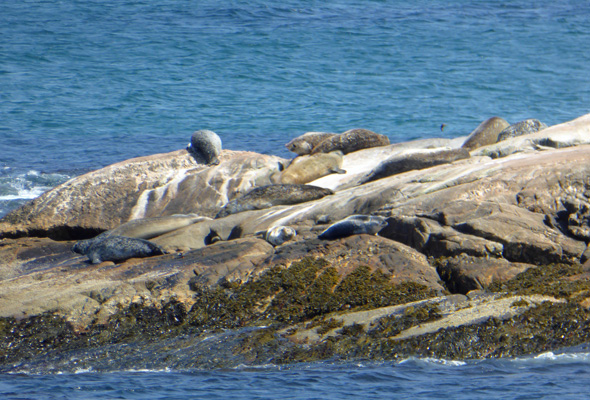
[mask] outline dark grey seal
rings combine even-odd
[[[516,123],[509,126],[499,133],[498,138],[498,142],[514,137],[520,136],[537,132],[544,129],[548,127],[547,125],[535,119],[528,119]]]
[[[395,156],[384,161],[375,168],[366,178],[361,181],[362,184],[384,178],[390,176],[413,170],[418,170],[449,163],[457,160],[469,158],[470,154],[468,150],[464,148],[456,149],[445,149],[438,151],[428,151],[412,153],[408,155]]]
[[[390,141],[388,137],[371,131],[366,129],[351,129],[341,134],[330,137],[324,140],[313,148],[311,154],[322,153],[329,153],[335,151],[342,151],[343,154],[347,154],[353,152],[363,149],[389,145]]]
[[[250,210],[256,210],[268,208],[278,205],[291,205],[316,200],[328,195],[334,194],[332,190],[323,188],[317,186],[300,184],[276,184],[274,185],[268,185],[255,188],[246,194],[238,198],[227,203],[221,211],[217,214],[215,218],[221,218],[228,215]]]
[[[206,164],[211,165],[219,165],[219,157],[222,147],[222,142],[219,136],[215,133],[209,130],[198,130],[192,134],[191,141],[188,150],[199,155],[205,159]]]
[[[469,150],[496,143],[498,140],[498,135],[505,129],[511,125],[508,122],[502,118],[495,116],[484,121],[473,131],[470,134],[463,144],[462,147]]]
[[[375,235],[388,225],[385,217],[366,215],[352,215],[333,224],[324,231],[318,236],[319,239],[328,240],[332,240],[358,234],[366,234]]]
[[[164,250],[159,246],[147,240],[120,236],[99,236],[92,239],[77,242],[72,248],[74,252],[86,255],[92,264],[97,264],[106,261],[120,262],[132,258],[141,258],[165,254]]]

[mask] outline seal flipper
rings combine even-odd
[[[330,170],[331,173],[342,174],[346,174],[347,172],[347,171],[340,168],[335,168]]]

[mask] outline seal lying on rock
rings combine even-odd
[[[130,238],[122,236],[106,236],[78,242],[72,247],[73,251],[87,256],[92,264],[97,264],[106,261],[120,262],[132,258],[141,258],[165,254],[164,250],[159,246],[144,239]]]
[[[398,155],[384,161],[375,168],[366,178],[361,181],[362,184],[394,175],[413,170],[420,170],[438,165],[450,163],[457,160],[469,158],[470,154],[466,148],[459,148],[457,149],[441,149],[431,150],[427,149],[421,150],[417,150],[411,153],[404,155]]]
[[[276,226],[269,229],[264,233],[264,237],[267,242],[274,246],[278,246],[286,242],[295,238],[297,234],[296,230],[289,226]]]
[[[308,132],[292,140],[285,145],[289,151],[293,152],[299,155],[303,155],[310,154],[313,148],[323,141],[327,139],[337,135],[336,133],[320,132]]]
[[[207,220],[211,220],[211,218],[199,216],[195,214],[181,215],[180,213],[170,216],[136,219],[123,224],[112,230],[102,233],[101,236],[123,236],[133,238],[150,239],[195,223]]]
[[[218,165],[220,162],[218,158],[221,152],[222,146],[222,142],[219,136],[215,133],[209,130],[198,130],[192,134],[191,141],[188,150],[197,154],[203,157],[207,165]]]
[[[272,182],[287,184],[304,184],[334,173],[344,174],[347,172],[341,168],[343,160],[343,153],[339,151],[328,153],[321,153],[296,157],[291,162],[282,172],[274,174],[271,178]]]
[[[385,146],[390,144],[390,140],[387,136],[381,135],[366,129],[351,129],[339,135],[336,135],[323,141],[313,148],[311,154],[322,153],[328,153],[336,151],[342,151],[343,154],[347,154],[353,152],[363,149],[374,147]]]
[[[547,125],[535,119],[528,119],[516,123],[509,126],[499,133],[498,138],[498,142],[505,140],[509,138],[520,136],[540,131],[548,127]]]
[[[327,195],[333,194],[332,190],[310,185],[298,184],[275,184],[255,188],[243,196],[231,201],[225,205],[223,209],[217,214],[215,218],[221,218],[228,215],[250,210],[256,210],[268,208],[278,205],[290,205],[319,199]]]
[[[502,118],[495,116],[484,121],[473,131],[470,134],[461,147],[470,150],[498,142],[498,134],[511,125],[508,122]]]
[[[333,224],[324,231],[318,236],[319,239],[328,240],[332,240],[358,234],[368,234],[373,235],[377,233],[387,226],[387,222],[385,217],[366,215],[352,215]]]

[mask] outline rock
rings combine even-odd
[[[499,133],[497,141],[502,141],[510,138],[529,134],[537,132],[547,128],[547,125],[535,119],[527,119],[511,125],[506,128]]]

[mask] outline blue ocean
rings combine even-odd
[[[392,142],[434,137],[455,137],[469,134],[482,121],[497,114],[512,123],[533,117],[551,126],[590,113],[590,1],[521,0],[505,1],[463,0],[356,0],[211,1],[145,0],[2,0],[0,6],[0,217],[70,178],[124,159],[185,148],[194,130],[211,129],[221,136],[224,148],[290,157],[283,144],[308,131],[342,132],[352,128],[365,128],[388,136]],[[587,398],[590,352],[580,349],[559,354],[545,354],[517,360],[498,360],[457,363],[440,360],[409,360],[394,364],[327,364],[214,371],[127,371],[123,372],[37,375],[25,374],[0,376],[0,395],[12,399],[54,399],[319,398],[493,398],[514,399]]]

